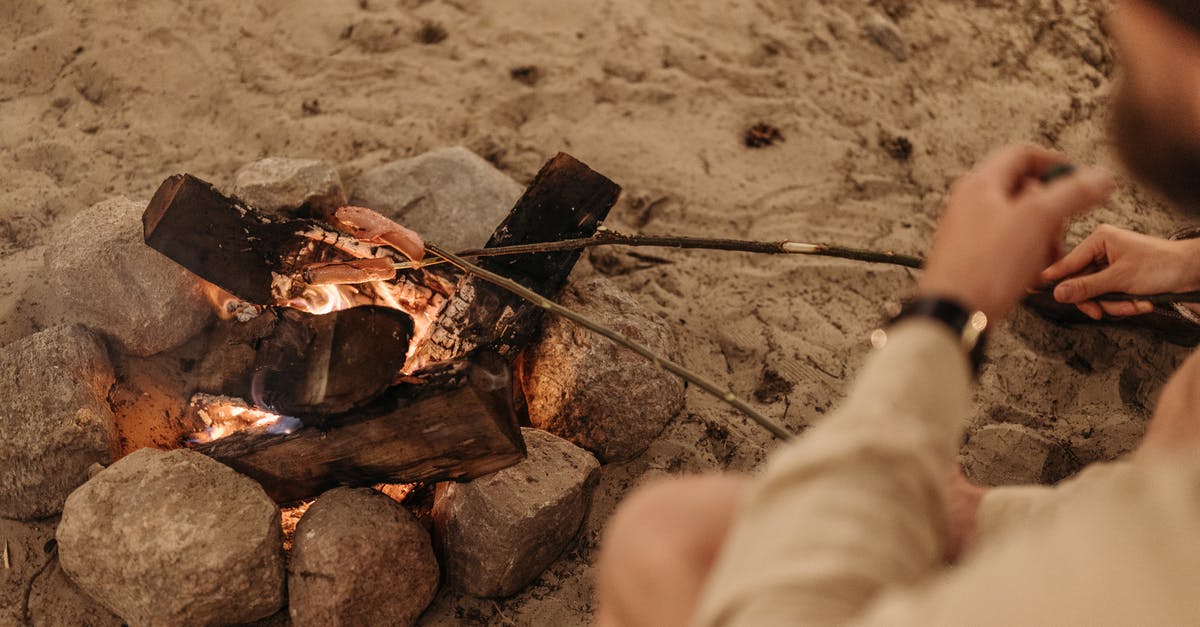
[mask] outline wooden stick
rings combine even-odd
[[[924,261],[921,257],[885,251],[876,251],[830,244],[797,242],[785,240],[776,242],[688,237],[631,235],[605,230],[590,238],[481,249],[469,249],[456,254],[463,258],[475,258],[505,255],[544,253],[607,245],[619,245],[635,247],[661,247],[734,251],[771,254],[792,254],[821,256],[892,265],[921,270]],[[1144,295],[1116,292],[1099,295],[1092,300],[1109,302],[1137,300],[1150,302],[1158,306],[1169,306],[1179,303],[1200,303],[1200,291]],[[1039,291],[1053,292],[1058,282],[1039,286]],[[412,263],[394,263],[393,267],[400,269],[412,268]],[[421,265],[433,265],[442,262],[432,260]]]
[[[457,253],[459,257],[474,258],[507,255],[553,252],[607,245],[618,245],[638,247],[661,247],[687,249],[702,249],[774,254],[799,254],[840,258],[875,263],[882,263],[917,269],[922,268],[923,260],[918,257],[885,251],[877,251],[827,244],[786,241],[770,242],[745,240],[668,236],[629,235],[602,229],[594,237],[541,243],[468,250]],[[406,262],[393,264],[396,269],[409,269],[414,265]],[[421,265],[426,265],[439,262],[431,261]]]
[[[4,543],[3,560],[3,565],[5,570],[11,569],[11,565],[9,551],[9,543],[7,538]]]
[[[584,327],[632,350],[650,361],[680,377],[730,405],[755,421],[777,437],[785,441],[794,437],[791,433],[741,400],[731,391],[723,390],[700,375],[653,352],[647,347],[624,336],[580,314],[566,308],[507,278],[491,272],[471,263],[431,242],[426,242],[427,251],[445,260],[465,272],[472,274],[507,290],[551,312],[566,318]]]

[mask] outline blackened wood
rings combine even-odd
[[[366,306],[320,315],[288,310],[279,312],[279,321],[259,346],[253,374],[252,401],[275,412],[307,420],[344,412],[373,399],[394,383],[406,360],[413,324],[411,317],[401,311],[382,307]]]
[[[615,203],[621,190],[617,184],[568,155],[560,153],[546,163],[489,241],[487,248],[590,237],[594,234]],[[418,350],[419,356],[427,363],[458,358],[481,345],[506,356],[514,356],[531,338],[544,314],[541,308],[477,277],[465,275],[443,309],[429,339]],[[550,299],[558,294],[578,260],[581,249],[510,257],[494,257],[481,260],[482,267],[512,279]]]
[[[274,435],[255,431],[240,432],[193,448],[257,480],[272,498],[281,503],[313,497],[333,487],[449,480],[467,480],[513,465],[525,457],[525,446],[511,405],[512,377],[506,361],[485,352],[465,361],[440,364],[419,376],[422,380],[395,386],[369,406],[329,420],[323,429],[307,425],[294,433]]]
[[[219,286],[241,299],[257,304],[274,304],[276,299],[272,291],[273,273],[286,276],[296,273],[302,265],[332,257],[327,248],[297,235],[310,222],[268,218],[217,191],[212,185],[187,174],[170,176],[158,189],[143,215],[144,240],[147,244],[201,277]]]
[[[401,262],[405,257],[387,247],[360,242],[349,235],[312,220],[266,216],[235,199],[223,195],[210,184],[188,174],[176,174],[162,182],[143,215],[144,240],[147,244],[199,276],[245,301],[260,305],[281,304],[289,298],[298,296],[304,287],[302,269],[309,264],[377,257]],[[398,276],[397,281],[419,284],[423,288],[439,291],[440,282],[423,280],[419,271]]]

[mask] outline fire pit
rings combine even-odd
[[[387,226],[347,233],[341,211],[324,221],[264,215],[189,175],[175,175],[163,182],[143,215],[145,242],[214,286],[220,310],[227,315],[268,318],[250,344],[256,348],[252,366],[219,389],[199,389],[190,401],[188,415],[196,428],[185,444],[259,481],[271,496],[281,503],[315,496],[332,487],[470,479],[513,464],[523,458],[526,449],[518,427],[523,406],[509,363],[533,336],[543,313],[539,307],[443,264],[391,270],[409,260]],[[615,202],[620,187],[565,153],[550,159],[487,244],[503,246],[592,236]],[[581,253],[568,251],[484,260],[484,264],[550,298],[558,293]]]

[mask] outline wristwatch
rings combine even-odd
[[[905,319],[921,317],[934,320],[946,326],[959,337],[963,349],[967,354],[971,363],[973,372],[977,377],[982,364],[988,325],[987,316],[981,311],[972,311],[952,300],[930,297],[922,297],[910,301],[903,306],[899,314],[892,318],[888,325],[890,327]],[[871,343],[878,349],[887,343],[887,330],[881,329],[872,334]]]

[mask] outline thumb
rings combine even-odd
[[[1093,299],[1098,296],[1106,293],[1121,290],[1116,285],[1116,276],[1111,266],[1101,271],[1093,274],[1072,278],[1062,282],[1054,289],[1054,296],[1057,301],[1064,303],[1079,303]]]

